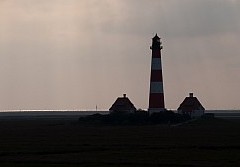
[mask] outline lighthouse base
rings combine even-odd
[[[163,112],[167,110],[164,108],[149,108],[148,111],[149,114]]]

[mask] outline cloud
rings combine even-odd
[[[128,1],[125,0],[121,1],[117,1],[119,6],[114,13],[119,17],[115,18],[114,19],[110,14],[108,18],[113,18],[109,23],[103,22],[98,25],[104,30],[117,33],[138,34],[138,35],[145,34],[148,32],[162,32],[170,36],[177,37],[182,36],[186,37],[187,36],[191,37],[196,36],[205,36],[223,33],[239,31],[240,26],[240,22],[238,18],[240,14],[240,3],[236,1],[224,0],[205,0],[197,1],[187,0],[151,1],[147,1],[143,0],[139,1]]]
[[[163,1],[155,0],[151,1],[143,0],[133,0],[129,1],[125,0],[119,1],[112,1],[108,0],[100,1],[93,0],[87,1],[78,1],[74,0],[66,1],[61,0],[59,1],[54,0],[48,1],[35,1],[31,4],[29,0],[18,1],[14,0],[5,1],[2,13],[2,18],[5,18],[5,26],[8,25],[8,28],[12,29],[13,27],[26,28],[26,24],[29,24],[29,27],[34,29],[34,24],[41,32],[45,29],[48,30],[52,33],[61,31],[63,33],[77,31],[77,27],[79,29],[78,34],[82,31],[88,31],[93,33],[119,34],[117,33],[132,35],[148,35],[151,33],[160,32],[170,37],[185,37],[204,36],[239,31],[240,27],[240,22],[238,18],[240,14],[240,1],[224,0],[203,0],[199,1],[185,0],[175,0]],[[73,28],[75,24],[75,29],[66,29],[69,28]],[[12,25],[11,20],[13,24],[19,24],[17,25]]]

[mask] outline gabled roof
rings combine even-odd
[[[178,109],[179,110],[189,111],[198,110],[205,110],[205,109],[196,97],[195,96],[194,98],[192,93],[190,93],[190,96],[185,98],[184,100],[180,105]]]
[[[123,97],[118,97],[116,101],[114,103],[109,110],[112,111],[135,111],[136,109],[132,102],[130,101],[128,97],[126,97],[125,93]]]

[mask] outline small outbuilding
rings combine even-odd
[[[205,109],[196,97],[193,96],[193,93],[191,93],[190,92],[189,97],[186,97],[183,102],[182,102],[177,110],[179,114],[186,114],[190,116],[191,118],[195,118],[200,117],[203,115],[204,115]]]
[[[114,103],[109,110],[111,114],[112,113],[118,112],[121,113],[134,113],[136,110],[135,106],[133,104],[129,99],[130,98],[126,97],[126,94],[123,94],[123,97],[118,97],[116,101]]]

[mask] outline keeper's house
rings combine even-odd
[[[193,93],[191,93],[190,92],[189,97],[186,97],[183,102],[182,102],[177,110],[179,114],[186,114],[190,116],[191,118],[195,118],[200,117],[203,115],[204,115],[205,109],[196,97],[193,96]]]
[[[126,94],[123,94],[123,97],[118,97],[116,101],[114,103],[109,110],[111,114],[112,113],[134,113],[136,110],[135,106],[133,104],[129,99],[130,98],[126,97]]]

